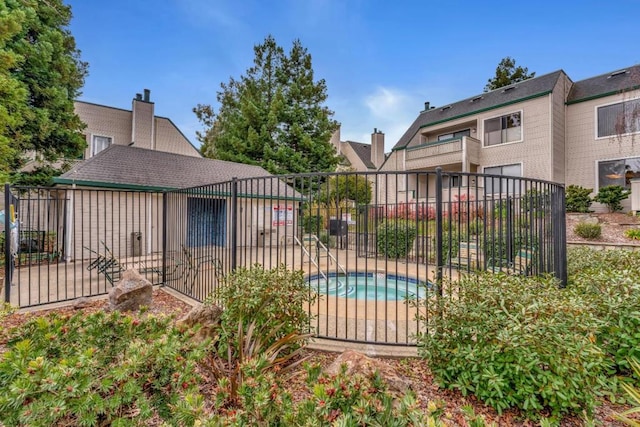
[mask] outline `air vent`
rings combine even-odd
[[[476,97],[470,100],[470,102],[475,102],[480,100],[483,99],[483,96],[480,96]]]
[[[505,92],[510,91],[516,88],[516,86],[512,86],[504,88],[502,92]]]
[[[614,77],[628,73],[629,72],[625,69],[623,70],[617,71],[611,74],[608,78],[610,78]]]
[[[451,108],[451,105],[443,107],[442,106],[441,111],[443,111],[447,110]]]

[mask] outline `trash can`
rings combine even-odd
[[[142,233],[140,232],[132,232],[131,235],[131,256],[141,256],[142,254]]]

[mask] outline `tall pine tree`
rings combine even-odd
[[[493,90],[529,79],[535,77],[535,72],[528,73],[528,67],[516,66],[516,60],[508,56],[501,60],[496,69],[496,73],[494,77],[489,79],[484,89],[485,92]]]
[[[226,84],[222,83],[217,98],[220,105],[217,114],[210,105],[199,105],[193,110],[205,127],[204,131],[198,133],[198,139],[203,143],[201,151],[204,156],[212,158],[262,166],[271,173],[276,174],[333,171],[339,161],[329,140],[338,123],[332,119],[333,112],[323,105],[328,97],[325,80],[314,81],[311,56],[297,39],[287,55],[271,35],[262,43],[254,47],[254,63],[239,80],[232,79]]]
[[[80,93],[87,71],[87,64],[80,60],[80,53],[68,28],[72,16],[70,7],[63,4],[62,0],[35,1],[31,0],[1,0],[0,5],[0,87],[3,102],[0,106],[0,158],[4,167],[4,173],[11,173],[13,182],[32,183],[31,178],[37,177],[40,183],[47,183],[52,174],[57,172],[49,166],[61,158],[76,158],[83,153],[86,143],[80,132],[84,126],[74,111],[73,101]],[[33,154],[41,160],[43,166],[30,174],[23,174],[18,171]]]

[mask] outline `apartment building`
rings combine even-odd
[[[475,172],[528,177],[593,188],[595,193],[601,185],[620,184],[630,189],[632,179],[640,176],[640,67],[635,66],[574,82],[564,71],[560,70],[442,106],[435,107],[426,102],[425,107],[397,143],[380,169],[384,171],[429,171],[441,166],[445,171]],[[435,182],[429,182],[427,176],[416,175],[398,184],[397,192],[402,198],[421,199],[432,193]],[[492,180],[482,183],[469,183],[452,176],[449,187],[477,185],[483,193],[494,193],[500,190],[492,187]]]

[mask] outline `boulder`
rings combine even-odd
[[[370,358],[361,353],[351,350],[345,350],[341,355],[336,358],[332,364],[325,368],[324,372],[329,375],[337,375],[340,371],[342,365],[346,365],[346,375],[359,374],[369,376],[378,371],[381,376],[388,386],[390,391],[401,395],[406,393],[410,388],[410,382],[398,374],[395,369],[387,364],[382,360]]]
[[[90,306],[91,302],[88,297],[82,297],[75,299],[73,303],[73,309],[78,310],[83,309],[89,306]]]
[[[152,301],[152,296],[153,288],[151,283],[134,269],[130,269],[125,271],[122,275],[120,280],[115,287],[112,288],[109,293],[109,307],[111,310],[126,311],[133,311],[138,310],[142,306],[150,306]]]
[[[193,307],[191,311],[177,321],[176,326],[182,329],[190,329],[199,324],[200,328],[194,337],[195,340],[200,342],[206,339],[215,337],[219,330],[220,318],[222,314],[222,308],[212,304],[210,305],[204,305],[200,304],[194,307]]]

